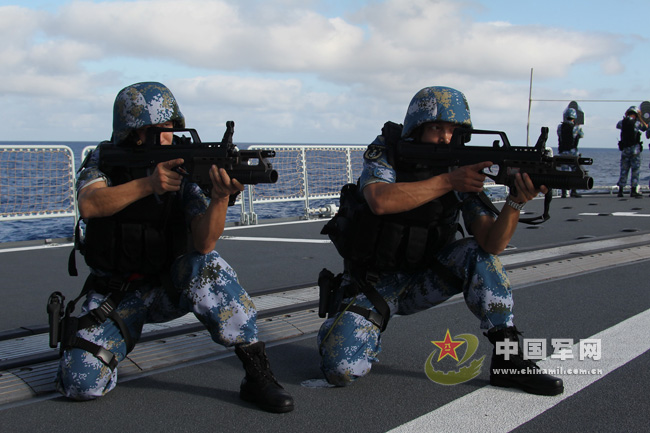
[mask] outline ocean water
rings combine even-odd
[[[73,236],[74,228],[74,220],[70,218],[46,218],[33,220],[15,221],[4,221],[0,226],[0,243],[31,240],[66,238]],[[593,165],[585,167],[594,179],[594,186],[599,187],[611,186],[617,183],[619,175],[620,151],[616,148],[607,149],[595,148],[585,148],[580,150],[583,157],[593,158]],[[255,204],[255,211],[259,220],[275,218],[284,218],[301,216],[304,211],[302,202],[288,202],[283,203]],[[59,144],[69,146],[73,151],[76,158],[75,164],[78,169],[81,163],[80,158],[84,147],[97,145],[97,142],[47,143],[30,143],[28,144],[45,145]],[[642,165],[640,183],[641,187],[646,187],[650,180],[650,170],[648,162],[650,161],[650,152],[646,149],[642,154]],[[228,210],[227,221],[236,222],[240,220],[240,206],[233,206]],[[326,201],[309,203],[315,207],[326,205]],[[0,142],[3,145],[16,145],[25,143]],[[244,143],[240,148],[246,148]],[[555,153],[558,149],[553,149]]]

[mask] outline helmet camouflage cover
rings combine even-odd
[[[156,82],[144,82],[127,86],[119,92],[115,100],[113,114],[113,142],[117,144],[121,143],[129,136],[132,131],[145,126],[160,124],[169,121],[173,121],[175,127],[185,128],[185,121],[177,102],[171,91],[163,84]]]
[[[626,116],[630,114],[634,114],[638,117],[637,118],[640,116],[640,112],[636,106],[631,106],[626,110],[625,114]]]
[[[464,94],[457,90],[452,88],[439,86],[434,86],[425,88],[416,93],[410,103],[405,117],[402,137],[407,138],[422,124],[436,121],[453,123],[468,128],[472,128],[472,125],[469,106]]]
[[[573,108],[569,108],[565,111],[564,116],[564,120],[577,119],[577,113],[575,109]]]

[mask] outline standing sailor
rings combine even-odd
[[[631,168],[630,182],[631,188],[630,197],[637,198],[643,197],[638,191],[638,187],[640,171],[642,146],[641,137],[641,131],[646,131],[649,125],[642,118],[639,111],[635,106],[631,106],[626,110],[624,118],[618,122],[616,127],[621,130],[620,139],[618,145],[621,152],[620,169],[620,176],[617,184],[619,188],[618,193],[618,197],[623,197],[623,190],[626,184],[628,174]]]
[[[567,108],[564,113],[564,117],[563,122],[559,124],[557,129],[558,141],[558,150],[561,155],[567,155],[576,156],[578,153],[578,141],[585,136],[581,125],[576,124],[577,114],[576,109],[572,108]],[[571,191],[571,197],[581,197],[574,188]],[[566,171],[573,169],[573,167],[566,165],[561,167],[561,170]],[[563,189],[561,194],[564,199],[567,195],[567,191]]]

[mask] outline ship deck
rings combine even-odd
[[[602,341],[601,360],[579,360],[577,347],[573,359],[541,361],[540,367],[560,369],[566,393],[555,397],[532,396],[516,390],[490,387],[488,360],[476,378],[454,386],[443,386],[426,378],[424,364],[434,347],[430,341],[442,339],[447,329],[454,335],[470,333],[479,337],[477,356],[489,355],[492,349],[460,296],[416,315],[395,317],[383,335],[380,361],[368,376],[345,388],[323,387],[315,335],[323,319],[318,317],[316,278],[323,267],[339,273],[343,265],[334,247],[320,231],[326,220],[261,221],[255,226],[228,226],[216,249],[237,271],[242,285],[250,292],[259,311],[260,339],[267,341],[272,370],[296,401],[296,410],[284,415],[268,414],[237,398],[243,371],[232,350],[215,345],[200,324],[190,315],[166,324],[148,325],[140,343],[119,368],[120,382],[115,390],[99,400],[74,404],[53,392],[57,350],[48,347],[46,302],[50,292],[61,291],[69,301],[77,295],[87,274],[82,258],[77,254],[79,277],[68,277],[67,264],[72,245],[65,240],[5,244],[0,247],[2,300],[0,324],[0,430],[13,432],[66,431],[220,431],[309,432],[533,431],[646,431],[648,402],[644,387],[650,380],[650,295],[644,272],[650,264],[650,199],[617,198],[608,194],[589,194],[579,198],[553,199],[550,220],[539,226],[521,225],[501,259],[511,278],[515,301],[515,322],[526,338],[569,338],[577,345],[580,340],[593,339]],[[542,208],[541,199],[528,204],[525,211],[538,216]],[[593,374],[576,374],[581,370],[597,371]]]

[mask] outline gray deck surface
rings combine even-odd
[[[231,351],[219,348],[195,328],[182,335],[144,342],[135,349],[133,365],[120,366],[121,382],[115,390],[95,402],[74,403],[52,394],[50,381],[55,361],[23,364],[0,372],[0,432],[107,431],[359,432],[412,431],[648,431],[646,384],[650,382],[650,286],[646,277],[650,263],[650,199],[621,199],[607,195],[591,195],[578,199],[553,199],[550,220],[534,229],[522,224],[502,259],[515,289],[515,322],[528,338],[571,338],[575,342],[592,337],[602,340],[602,359],[592,363],[603,372],[596,375],[562,375],[567,390],[559,397],[541,397],[489,386],[488,362],[476,379],[454,386],[442,386],[427,379],[423,366],[433,347],[430,341],[442,339],[447,328],[453,335],[471,333],[479,337],[479,356],[490,354],[491,347],[460,297],[421,313],[393,319],[382,337],[383,351],[369,376],[346,388],[306,387],[321,378],[315,334],[321,321],[314,312],[315,284],[318,273],[324,266],[338,273],[342,264],[333,246],[319,232],[325,221],[261,225],[247,228],[229,227],[216,248],[238,272],[241,282],[254,297],[261,314],[260,331],[270,346],[268,351],[275,374],[296,399],[296,411],[283,415],[267,414],[238,399],[238,387],[244,371]],[[67,276],[69,246],[19,250],[27,245],[13,245],[0,251],[3,302],[0,307],[0,365],[20,356],[51,352],[38,332],[46,322],[45,303],[50,292],[60,290],[70,299],[79,292],[86,273],[82,258],[77,255],[80,277]],[[585,366],[578,361],[547,360],[548,367]],[[537,200],[525,208],[537,215],[543,202]],[[19,383],[14,390],[4,387],[12,377]],[[43,370],[43,384],[32,377]],[[191,318],[178,326],[192,327]],[[144,360],[149,350],[156,355]],[[171,353],[176,359],[163,359]]]

